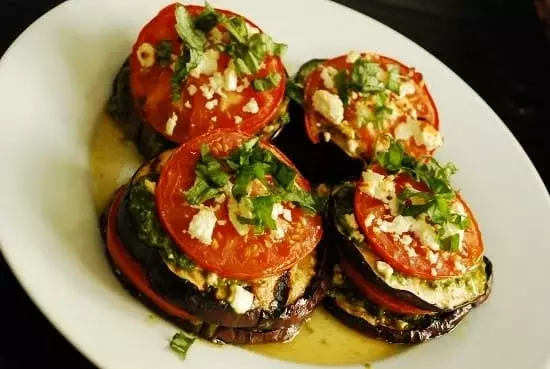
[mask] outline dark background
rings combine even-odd
[[[379,20],[410,38],[440,59],[468,83],[496,112],[520,142],[534,163],[548,188],[550,181],[550,167],[544,159],[550,158],[546,151],[550,143],[548,137],[550,118],[550,55],[549,28],[550,0],[339,0],[339,2]],[[49,323],[27,297],[0,255],[0,300],[2,319],[0,330],[0,368],[5,369],[38,367],[43,368],[94,368]],[[21,0],[0,0],[0,55],[30,23],[62,1],[58,0],[27,1]]]

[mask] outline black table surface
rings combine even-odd
[[[548,28],[537,14],[534,2],[526,0],[340,0],[337,1],[379,20],[413,40],[440,59],[466,81],[493,108],[519,141],[535,165],[548,189],[550,182],[550,168],[547,151],[549,144],[548,136],[550,121],[550,43],[548,39]],[[67,342],[32,303],[0,256],[0,295],[2,318],[2,325],[0,337],[0,368],[91,368],[95,367]],[[61,2],[60,0],[1,0],[0,8],[0,56],[27,26],[41,15]],[[544,5],[544,0],[539,1],[539,11]]]

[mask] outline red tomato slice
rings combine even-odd
[[[348,261],[341,257],[340,260],[340,264],[343,272],[364,295],[379,306],[388,311],[404,314],[421,315],[434,313],[430,311],[421,309],[415,306],[403,301],[392,295],[387,293],[368,281],[357,271],[356,271]]]
[[[406,245],[398,238],[394,238],[391,233],[382,232],[376,224],[380,218],[390,222],[394,219],[388,207],[381,201],[360,190],[362,182],[359,182],[355,194],[355,212],[358,223],[362,230],[369,240],[372,248],[381,258],[402,274],[432,280],[462,275],[468,269],[476,264],[482,256],[484,249],[481,232],[472,212],[460,195],[457,195],[457,200],[463,207],[466,214],[470,221],[470,225],[465,231],[461,249],[456,252],[442,250],[432,251],[436,257],[436,263],[430,261],[428,247],[422,243],[414,233],[410,232],[405,233],[413,239],[411,245]],[[407,184],[420,191],[428,191],[425,185],[416,181],[408,174],[400,173],[395,178],[397,196],[402,192]],[[378,166],[371,166],[372,170],[381,174],[386,174],[384,170]],[[374,214],[374,219],[368,226],[365,221],[370,214]],[[410,256],[412,249],[416,255]]]
[[[290,268],[313,250],[322,237],[322,220],[320,215],[310,215],[297,207],[291,208],[292,222],[288,223],[286,232],[283,238],[274,240],[270,232],[258,235],[251,231],[244,237],[239,235],[228,218],[227,201],[220,206],[216,212],[218,223],[214,229],[212,245],[206,245],[191,237],[187,231],[192,218],[199,210],[186,202],[183,192],[191,187],[195,178],[194,170],[200,154],[200,146],[204,143],[209,145],[212,154],[216,157],[224,157],[252,137],[241,132],[228,130],[219,130],[187,142],[175,151],[162,170],[156,189],[157,208],[161,219],[165,228],[183,251],[196,263],[205,269],[219,274],[225,277],[243,280],[255,279],[277,274]],[[262,147],[271,151],[282,161],[296,170],[285,156],[273,146],[262,142]],[[298,185],[306,190],[310,189],[307,180],[298,173],[297,180]]]
[[[432,126],[436,132],[439,128],[439,121],[436,106],[423,80],[422,74],[391,58],[372,53],[362,54],[362,56],[368,55],[373,62],[379,63],[385,71],[390,64],[399,66],[402,76],[409,76],[415,87],[415,92],[404,99],[396,99],[397,115],[389,120],[390,124],[383,129],[369,129],[365,124],[360,126],[357,121],[357,108],[359,99],[352,99],[349,105],[344,109],[344,120],[348,122],[350,127],[355,133],[359,146],[356,152],[369,158],[373,155],[376,142],[379,138],[388,133],[395,137],[395,128],[401,123],[406,122],[411,115],[411,107],[416,110],[421,129],[428,125]],[[320,134],[324,131],[323,127],[330,123],[313,109],[313,95],[318,90],[328,90],[325,86],[321,76],[322,66],[311,73],[305,83],[305,95],[304,99],[306,131],[311,141],[315,143],[320,143]],[[406,150],[415,157],[432,154],[435,149],[428,149],[422,145],[418,145],[412,137],[407,140],[402,140]],[[353,64],[346,61],[348,55],[343,55],[324,62],[323,67],[332,67],[339,71],[344,70],[351,71]],[[329,92],[337,94],[336,88],[331,88]],[[393,93],[391,97],[396,98]]]
[[[106,238],[107,250],[114,264],[129,282],[147,298],[163,311],[172,316],[186,320],[197,320],[193,316],[180,308],[174,305],[156,293],[151,287],[147,277],[143,271],[141,266],[127,251],[118,236],[117,229],[116,220],[120,203],[125,191],[119,191],[112,204],[108,214]]]
[[[268,56],[264,61],[265,67],[253,76],[248,76],[248,81],[266,76],[273,71],[281,75],[281,81],[277,87],[267,91],[255,91],[251,85],[240,92],[226,92],[226,96],[222,98],[216,94],[210,101],[202,93],[200,87],[208,85],[210,77],[202,74],[197,78],[190,75],[181,85],[181,98],[174,102],[172,96],[171,79],[174,71],[168,66],[162,66],[156,61],[152,67],[142,68],[138,58],[139,47],[145,43],[155,46],[159,41],[172,40],[172,53],[178,56],[180,48],[184,46],[175,29],[175,3],[164,8],[142,29],[134,46],[130,60],[131,74],[130,81],[132,95],[145,120],[169,140],[181,143],[217,128],[231,128],[252,134],[256,134],[273,119],[285,95],[286,75],[284,66],[280,57]],[[230,56],[220,51],[218,62],[218,72],[223,74],[230,60]],[[259,109],[257,113],[244,112],[243,108],[251,99],[255,99]],[[178,118],[172,135],[166,133],[167,121],[175,113]],[[185,5],[188,12],[195,17],[205,8],[201,6]],[[217,105],[210,110],[207,106],[207,102],[217,100]],[[229,11],[216,9],[221,13],[227,15],[236,15]],[[187,88],[192,86],[198,90],[192,95]],[[255,24],[245,19],[251,26],[258,28]],[[223,31],[223,26],[217,25],[218,30]],[[235,120],[237,116],[241,118],[240,123]]]

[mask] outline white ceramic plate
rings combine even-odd
[[[141,26],[168,2],[161,0],[70,0],[41,18],[26,31],[5,54],[0,66],[0,98],[1,106],[0,151],[4,166],[0,187],[0,234],[3,253],[22,285],[51,322],[84,354],[101,368],[224,368],[237,366],[244,368],[287,368],[295,365],[269,359],[232,347],[216,349],[204,344],[196,345],[184,365],[165,345],[175,329],[166,323],[149,324],[143,319],[145,309],[125,293],[112,275],[102,252],[90,188],[89,148],[95,122],[107,98],[112,80]],[[464,329],[375,365],[377,369],[406,367],[473,369],[504,368],[541,369],[549,365],[550,339],[548,264],[550,257],[550,199],[541,180],[522,149],[492,110],[455,74],[420,47],[374,20],[328,1],[300,0],[259,1],[219,0],[212,3],[248,15],[276,38],[290,44],[286,61],[293,68],[310,58],[337,55],[352,49],[376,51],[396,58],[422,71],[439,108],[445,143],[438,157],[455,161],[461,169],[455,180],[475,210],[483,231],[487,250],[496,267],[494,293],[488,303],[469,316]]]

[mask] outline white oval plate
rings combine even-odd
[[[3,253],[17,277],[34,301],[51,321],[80,351],[102,368],[228,368],[228,362],[243,368],[289,368],[297,365],[275,361],[232,347],[217,350],[206,344],[196,344],[184,365],[167,347],[166,342],[175,330],[168,323],[148,324],[143,320],[145,309],[121,288],[108,267],[102,251],[91,194],[89,149],[95,121],[103,109],[114,76],[142,25],[168,2],[161,0],[71,0],[45,15],[31,26],[6,53],[0,64],[0,94],[2,122],[0,130],[0,151],[4,166],[0,189],[0,238]],[[410,367],[430,369],[544,368],[549,362],[550,338],[548,264],[550,257],[550,199],[539,176],[520,146],[496,115],[466,84],[444,65],[414,43],[372,19],[328,1],[273,1],[219,0],[212,4],[239,12],[253,19],[277,40],[288,42],[286,61],[292,68],[313,57],[329,57],[354,49],[380,52],[416,67],[423,73],[439,109],[445,142],[438,158],[456,161],[460,169],[455,181],[475,210],[483,231],[488,255],[495,264],[495,289],[488,303],[470,315],[465,328],[376,365],[377,369]]]

